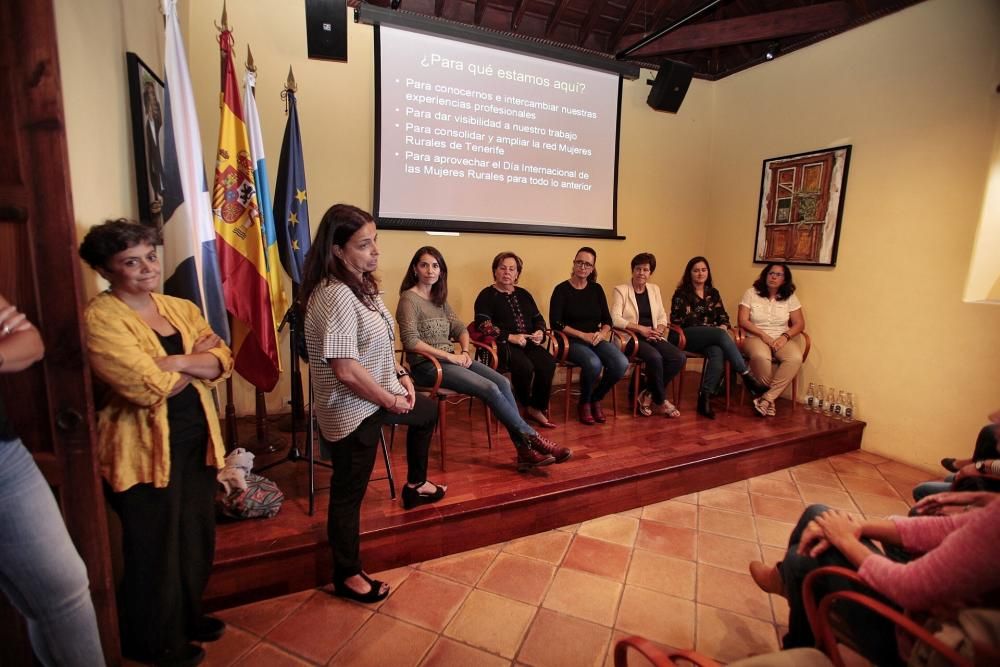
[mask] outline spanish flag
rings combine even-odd
[[[232,344],[237,372],[261,391],[271,391],[278,381],[280,370],[276,331],[267,276],[265,242],[254,179],[254,165],[232,57],[232,33],[225,26],[219,37],[222,60],[221,118],[213,197],[213,211],[217,245],[226,307],[232,318]]]

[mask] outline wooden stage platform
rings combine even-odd
[[[449,406],[447,471],[441,472],[436,435],[429,460],[431,480],[449,486],[447,497],[436,504],[404,511],[398,501],[391,501],[386,480],[370,483],[362,514],[362,550],[366,571],[374,572],[500,542],[656,502],[859,448],[865,423],[844,423],[780,400],[777,418],[763,419],[756,415],[748,401],[727,411],[718,400],[716,421],[696,416],[693,394],[684,398],[679,419],[633,417],[624,407],[625,387],[620,387],[618,418],[611,417],[610,398],[605,401],[608,423],[589,427],[572,420],[549,431],[545,435],[574,449],[571,460],[521,475],[514,468],[514,449],[503,429],[495,436],[493,449],[488,449],[482,404],[475,403],[470,419],[468,405]],[[219,523],[215,563],[206,595],[206,606],[214,610],[330,583],[331,558],[326,536],[329,470],[316,466],[317,495],[315,516],[308,516],[307,462],[285,462],[264,474],[277,482],[287,497],[279,515],[273,519]],[[406,480],[404,433],[398,433],[391,459],[398,489]],[[257,454],[257,467],[286,456],[287,445],[275,454]],[[240,436],[250,437],[254,423],[240,422]],[[288,434],[273,428],[270,432],[288,442]],[[384,474],[380,456],[374,477]],[[692,377],[685,384],[693,390],[698,382]]]

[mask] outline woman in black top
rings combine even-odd
[[[711,419],[715,416],[710,404],[710,397],[717,392],[723,377],[724,361],[728,361],[736,372],[741,375],[748,390],[756,397],[768,389],[752,376],[743,357],[729,333],[731,325],[718,290],[713,286],[709,263],[705,257],[697,256],[689,260],[673,295],[670,321],[682,328],[686,339],[685,349],[705,355],[705,366],[698,398],[697,412]]]
[[[560,330],[570,338],[568,359],[581,368],[579,414],[580,422],[589,425],[606,422],[600,401],[625,374],[628,364],[627,358],[607,337],[612,327],[612,320],[605,294],[596,280],[596,250],[584,246],[576,254],[570,279],[557,285],[551,297],[549,314],[554,328]]]
[[[523,268],[523,260],[513,252],[505,251],[495,257],[492,264],[494,283],[481,291],[475,302],[475,327],[482,336],[494,338],[497,342],[500,370],[508,370],[511,374],[513,390],[518,402],[525,406],[527,416],[543,428],[556,428],[548,419],[548,408],[552,382],[556,366],[555,360],[542,344],[546,323],[530,293],[516,284]]]

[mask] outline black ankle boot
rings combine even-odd
[[[744,384],[744,385],[753,397],[758,397],[764,394],[769,388],[768,386],[761,383],[749,372],[740,375]]]
[[[705,392],[698,392],[697,413],[709,419],[715,419],[715,414],[712,408],[709,395]]]

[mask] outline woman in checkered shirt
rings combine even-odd
[[[372,470],[383,424],[407,424],[407,447],[408,481],[401,494],[405,508],[441,500],[447,488],[426,480],[428,451],[436,420],[436,407],[432,400],[416,394],[410,377],[394,360],[394,322],[379,294],[376,272],[379,255],[376,224],[371,215],[357,207],[339,204],[330,208],[322,219],[306,262],[300,300],[306,304],[305,335],[311,366],[313,402],[320,429],[322,452],[332,459],[333,469],[328,516],[328,536],[334,555],[334,594],[363,602],[376,602],[388,596],[389,585],[371,578],[363,571],[360,558],[360,508]]]

